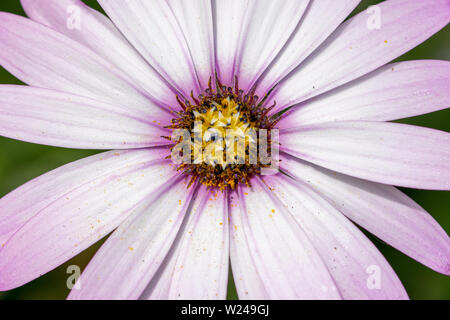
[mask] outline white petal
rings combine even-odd
[[[252,1],[250,0],[216,0],[212,2],[214,12],[215,32],[216,64],[217,71],[220,79],[225,85],[230,85],[234,82],[235,68],[236,63],[245,25],[246,17],[251,15]]]
[[[159,119],[152,120],[138,113],[106,103],[75,95],[53,90],[43,89],[26,86],[0,85],[0,135],[7,137],[24,141],[48,145],[71,148],[94,149],[125,149],[140,148],[161,145],[167,145],[168,141],[160,136],[170,135],[170,131],[165,130]]]
[[[233,193],[230,198],[230,253],[232,272],[237,292],[240,300],[267,300],[271,298],[264,286],[264,283],[259,273],[258,273],[256,265],[250,253],[252,249],[249,245],[244,228],[242,228],[242,220],[239,205],[238,195]]]
[[[261,79],[257,91],[261,97],[270,89],[299,65],[328,37],[351,12],[358,4],[360,0],[321,0],[317,1],[311,1],[296,31],[292,34],[291,38],[270,66]]]
[[[356,79],[380,67],[408,51],[421,43],[448,24],[450,20],[450,6],[447,0],[424,1],[410,0],[397,0],[393,1],[385,1],[377,5],[381,19],[380,29],[373,28],[377,24],[370,24],[370,15],[364,11],[343,24],[297,69],[290,73],[288,77],[276,88],[273,98],[268,100],[269,105],[276,99],[278,107],[272,111],[276,112],[286,107],[294,105]]]
[[[196,95],[199,93],[199,85],[195,70],[185,38],[178,22],[166,1],[124,0],[99,0],[99,2],[107,14],[118,28],[130,42],[140,53],[171,85],[177,89],[188,98],[192,89]]]
[[[240,88],[247,92],[261,75],[283,47],[297,26],[304,13],[310,0],[253,0],[249,9],[249,13],[246,17],[245,25],[240,40],[239,51],[235,53],[238,57],[235,74],[238,76]]]

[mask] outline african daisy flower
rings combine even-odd
[[[111,233],[80,277],[81,286],[69,294],[70,299],[225,299],[230,265],[240,299],[403,299],[409,296],[387,261],[356,225],[439,273],[450,274],[450,244],[448,235],[428,213],[394,186],[435,190],[450,190],[450,134],[422,127],[387,122],[447,108],[450,101],[450,62],[433,60],[409,61],[385,65],[430,37],[450,22],[450,0],[388,0],[377,6],[381,18],[379,26],[368,24],[369,16],[365,11],[343,22],[360,1],[354,0],[125,0],[98,0],[108,17],[75,0],[21,0],[29,19],[4,12],[0,14],[0,65],[29,86],[0,85],[0,135],[33,143],[69,148],[111,150],[58,168],[23,185],[0,200],[0,291],[19,287],[60,265]],[[191,129],[196,120],[206,127],[279,131],[279,157],[277,174],[261,175],[263,162],[233,165],[215,161],[176,165],[171,156],[176,146],[171,134],[177,129]],[[200,150],[206,149],[213,137],[200,136]]]

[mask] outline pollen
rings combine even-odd
[[[181,100],[177,95],[177,100],[182,109],[167,127],[174,130],[181,129],[187,131],[188,141],[179,138],[175,140],[171,137],[164,137],[177,144],[171,147],[172,155],[189,160],[180,164],[177,169],[191,176],[189,187],[197,181],[209,187],[216,187],[222,190],[229,188],[234,189],[240,184],[250,185],[250,181],[253,176],[261,173],[261,168],[269,166],[258,159],[258,148],[260,144],[260,130],[265,129],[265,137],[270,144],[271,131],[277,123],[276,119],[268,116],[269,112],[274,108],[275,104],[267,108],[263,106],[272,91],[269,91],[261,100],[255,94],[255,87],[247,93],[239,88],[238,80],[236,77],[233,87],[224,86],[216,76],[216,84],[214,90],[212,84],[212,77],[203,93],[196,97],[191,92],[191,100]],[[173,152],[176,146],[184,146],[183,151]],[[190,151],[189,155],[186,154],[186,149]],[[269,155],[270,150],[266,150]]]

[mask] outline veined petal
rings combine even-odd
[[[376,182],[406,187],[425,189],[446,190],[450,189],[450,134],[433,129],[394,123],[354,121],[346,122],[333,122],[303,126],[282,131],[280,136],[281,150],[300,158],[335,171]]]
[[[258,83],[257,93],[262,97],[267,92],[275,85],[299,65],[337,28],[358,4],[360,0],[322,0],[318,1],[311,1],[297,28],[294,32],[289,40],[273,62],[268,68]]]
[[[54,30],[28,19],[12,14],[0,12],[0,64],[19,79],[32,86],[63,91],[84,96],[112,104],[126,107],[130,110],[137,111],[154,116],[159,115],[167,117],[165,112],[138,91],[118,74],[116,69],[88,48]]]
[[[301,182],[297,182],[291,178],[279,175],[266,180],[268,184],[279,199],[283,202],[307,236],[323,260],[333,278],[340,293],[344,299],[407,299],[408,297],[399,279],[386,260],[364,234],[343,215],[317,193]],[[323,287],[324,290],[332,290],[332,288]]]
[[[178,174],[170,165],[170,160],[163,160],[166,149],[155,148],[121,152],[113,151],[98,155],[69,164],[46,174],[31,181],[0,199],[0,235],[2,242],[0,252],[0,290],[8,290],[24,284],[51,270],[79,253],[106,235],[119,225],[138,204],[146,202],[154,192],[162,188],[170,178]]]
[[[213,14],[215,25],[215,38],[216,66],[219,77],[223,83],[229,85],[234,82],[235,66],[245,26],[246,17],[251,14],[252,2],[251,0],[216,0],[212,2]]]
[[[411,49],[424,41],[450,22],[450,5],[448,0],[425,1],[407,0],[388,0],[377,5],[380,16],[380,28],[370,24],[371,19],[367,12],[362,12],[340,26],[325,42],[318,50],[314,53],[297,69],[292,72],[276,89],[272,99],[268,99],[268,105],[276,99],[278,106],[273,112],[277,112],[288,106],[294,105],[356,79],[380,67]]]
[[[394,187],[387,185],[362,180],[334,172],[318,166],[308,163],[285,154],[281,154],[283,170],[296,179],[307,183],[321,194],[341,212],[356,223],[372,233],[382,240],[416,260],[436,271],[450,275],[450,239],[446,233],[433,218],[422,208],[406,195]]]
[[[29,219],[41,211],[66,194],[90,182],[100,181],[113,174],[120,169],[126,168],[127,164],[134,166],[138,166],[142,163],[155,161],[164,158],[167,153],[167,149],[163,148],[153,148],[155,149],[126,151],[112,151],[93,156],[70,163],[47,173],[25,184],[19,188],[5,196],[0,201],[1,214],[0,235],[0,246],[5,244],[6,240]]]
[[[176,18],[179,23],[188,44],[196,72],[200,82],[200,88],[203,89],[207,88],[209,79],[214,75],[215,66],[214,33],[211,0],[205,0],[190,1],[180,0],[168,0],[169,5],[173,11]]]
[[[156,123],[157,119],[152,120],[119,107],[87,98],[63,92],[26,86],[0,85],[0,135],[11,138],[29,142],[62,147],[89,149],[124,149],[148,147],[168,144],[161,135],[171,135],[161,125]]]
[[[187,222],[161,268],[141,297],[141,299],[225,299],[227,293],[229,254],[228,213],[228,202],[227,193],[219,191],[209,191],[202,185],[191,208]]]
[[[388,121],[415,116],[447,108],[450,107],[450,61],[423,60],[421,61],[411,61],[389,64],[370,74],[352,82],[296,106],[280,122],[280,126],[291,127],[308,124],[335,121],[357,120],[374,121]]]
[[[244,228],[240,227],[242,222],[241,213],[239,206],[239,202],[238,195],[234,193],[230,197],[229,212],[230,210],[230,257],[233,277],[237,292],[240,300],[269,300],[270,296],[265,288],[264,283],[257,269],[256,264],[250,254],[252,248],[246,238],[246,233]]]
[[[187,189],[187,178],[176,177],[172,182],[153,194],[147,203],[141,206],[112,234],[90,262],[80,277],[81,289],[77,290],[73,289],[68,298],[88,300],[95,299],[137,299],[155,274],[160,266],[173,243],[189,207],[195,188]]]
[[[242,35],[240,39],[239,51],[235,53],[240,57],[236,62],[236,74],[239,79],[240,88],[245,91],[249,90],[280,51],[296,28],[310,0],[252,0],[249,10],[249,14],[247,14]]]
[[[234,243],[233,249],[230,253],[233,272],[238,271],[234,276],[236,286],[240,299],[252,299],[266,297],[273,299],[339,299],[340,296],[330,275],[322,260],[303,231],[283,205],[259,178],[252,180],[253,188],[239,187],[237,199],[233,200],[230,211],[231,237],[231,242],[242,241],[246,243]],[[254,270],[262,281],[265,292],[249,291],[258,287],[251,282],[255,277]],[[234,238],[234,230],[238,230],[242,228],[244,237]],[[253,263],[252,267],[246,270],[241,268],[248,262]],[[330,290],[324,290],[325,286]]]
[[[199,93],[199,84],[198,80],[187,43],[179,24],[171,9],[166,1],[124,0],[99,0],[100,4],[117,27],[137,50],[172,86],[188,97],[192,89],[196,95]]]
[[[22,5],[26,13],[32,20],[46,25],[88,47],[122,71],[123,75],[127,77],[134,84],[139,87],[153,100],[160,105],[173,109],[178,107],[174,93],[165,81],[137,52],[108,18],[99,12],[89,7],[79,0],[49,0],[45,1],[21,0]]]

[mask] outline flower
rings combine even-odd
[[[352,0],[227,0],[169,1],[98,0],[109,18],[75,0],[21,1],[29,19],[6,13],[0,13],[0,65],[29,86],[1,85],[0,90],[0,134],[14,139],[60,147],[113,150],[72,163],[36,178],[0,199],[0,291],[18,287],[46,273],[112,232],[80,277],[80,287],[71,291],[71,299],[225,299],[230,262],[240,299],[407,299],[407,294],[390,265],[352,221],[438,273],[450,274],[449,237],[428,213],[394,186],[440,190],[450,190],[450,137],[448,133],[389,121],[447,108],[450,101],[450,63],[446,61],[409,61],[385,65],[445,27],[450,19],[450,1],[387,0],[376,6],[373,17],[363,12],[343,22],[360,1]],[[246,130],[242,114],[251,119],[250,128],[280,130],[280,169],[276,175],[260,175],[261,164],[243,164],[235,170],[219,164],[176,165],[169,158],[175,142],[167,140],[173,129],[191,129],[194,120],[214,123],[223,116],[222,124]]]

